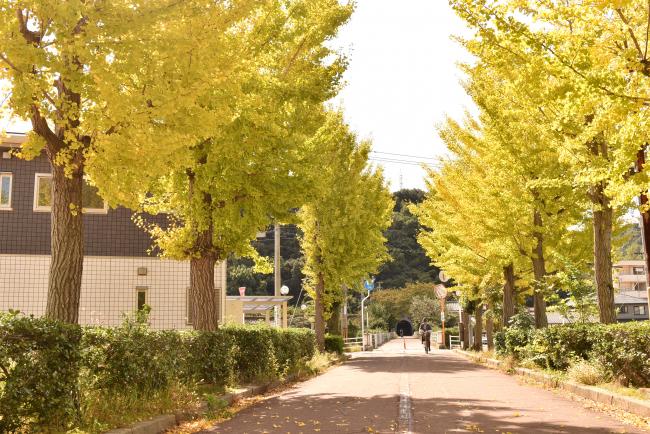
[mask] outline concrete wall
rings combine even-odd
[[[187,288],[189,284],[189,262],[169,261],[155,258],[97,257],[89,256],[84,259],[84,268],[80,305],[80,324],[117,325],[123,321],[123,313],[131,313],[137,309],[137,288],[146,288],[147,302],[151,307],[150,323],[152,327],[162,329],[177,329],[192,328],[187,323]],[[0,310],[13,309],[38,316],[45,312],[47,293],[48,271],[50,259],[49,255],[0,255]],[[220,319],[225,317],[226,262],[215,267],[215,284],[219,292]],[[147,267],[147,276],[138,276],[138,267]]]

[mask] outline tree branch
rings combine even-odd
[[[29,12],[27,12],[27,17],[24,16],[21,9],[17,9],[16,11],[19,24],[19,29],[21,33],[27,42],[29,42],[34,45],[39,45],[42,39],[40,35],[37,33],[29,30],[27,26],[27,22],[29,19]]]
[[[0,55],[0,59],[4,62],[10,67],[14,70],[22,73],[22,71],[13,64],[5,55],[1,54]]]
[[[628,21],[620,8],[616,8],[615,10],[625,25],[626,25],[631,38],[639,54],[642,58],[643,59],[645,59],[645,56],[635,35]]]
[[[648,0],[648,21],[646,25],[645,32],[645,48],[643,51],[643,59],[647,59],[648,57],[648,38],[650,38],[650,0]]]

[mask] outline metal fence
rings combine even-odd
[[[344,348],[347,353],[356,349],[361,350],[370,350],[375,349],[387,342],[395,337],[394,333],[388,332],[383,333],[368,333],[363,337],[348,338],[344,340]]]

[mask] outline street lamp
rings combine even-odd
[[[364,283],[364,288],[368,291],[368,295],[362,299],[361,304],[361,318],[362,340],[362,350],[365,351],[366,343],[365,338],[366,340],[365,332],[366,334],[364,323],[365,317],[364,319],[365,313],[365,303],[370,296],[371,292],[374,289],[375,281],[374,277],[371,281],[365,280]]]
[[[289,295],[290,289],[285,285],[280,288],[280,294],[283,296]]]

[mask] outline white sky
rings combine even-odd
[[[456,66],[457,62],[468,59],[468,54],[449,36],[467,34],[467,30],[445,0],[357,0],[357,9],[349,24],[342,30],[337,42],[350,57],[350,65],[345,77],[348,84],[335,102],[343,106],[347,120],[362,138],[372,138],[376,151],[432,158],[445,153],[445,147],[437,135],[435,127],[444,120],[446,113],[455,118],[461,118],[466,108],[472,104],[459,82],[461,75]],[[384,162],[385,172],[393,190],[400,189],[400,175],[404,188],[424,188],[424,171],[416,165]],[[372,154],[378,157],[405,160],[414,159],[384,154]]]

